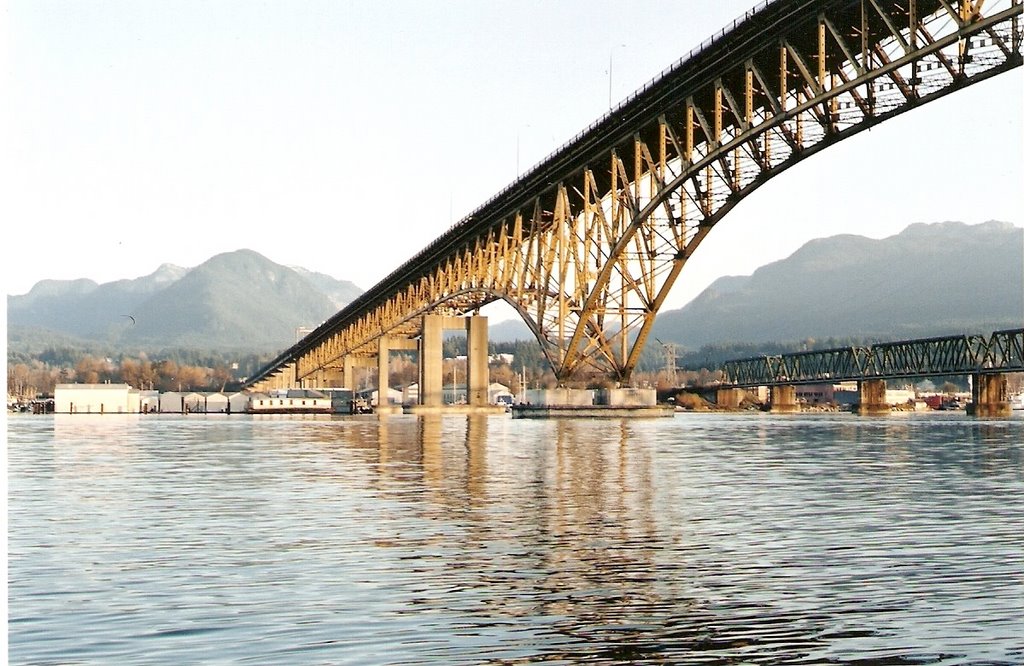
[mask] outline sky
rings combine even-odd
[[[335,0],[8,0],[3,15],[3,189],[0,206],[5,225],[3,276],[6,294],[24,294],[39,280],[89,278],[100,283],[149,275],[165,262],[191,268],[220,253],[249,248],[280,264],[307,268],[368,288],[618,102],[753,6],[756,0],[630,0],[487,1]],[[953,220],[974,224],[997,218],[1024,227],[1024,77],[1019,69],[939,100],[839,144],[785,172],[742,202],[715,229],[688,263],[664,307],[681,307],[721,275],[748,275],[761,265],[785,258],[810,239],[848,233],[883,239],[914,223]]]

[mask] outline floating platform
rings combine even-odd
[[[558,388],[527,390],[524,395],[525,402],[512,405],[512,418],[542,418],[563,417],[586,418],[652,418],[672,416],[675,412],[674,406],[657,405],[655,389],[618,388],[593,390],[587,389]]]
[[[605,405],[544,405],[518,404],[511,407],[513,418],[649,418],[670,417],[675,414],[675,408],[671,406],[627,406]]]
[[[460,415],[464,414],[469,415],[488,415],[505,414],[508,410],[504,405],[479,405],[457,404],[450,404],[437,406],[413,405],[404,407],[399,413],[422,415],[427,414],[439,414],[443,415],[456,414]]]

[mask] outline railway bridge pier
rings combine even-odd
[[[1000,373],[996,374],[977,374],[972,376],[972,400],[968,407],[968,413],[981,417],[1000,416],[1007,416],[1011,414],[1011,409],[1007,387],[1008,383],[1006,374]]]

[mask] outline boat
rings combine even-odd
[[[1024,411],[1024,392],[1020,392],[1015,394],[1011,394],[1009,397],[1009,401],[1011,410],[1018,411]]]

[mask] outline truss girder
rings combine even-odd
[[[377,336],[417,334],[420,315],[434,310],[459,315],[501,298],[515,307],[536,335],[560,382],[595,374],[626,382],[636,365],[656,315],[686,262],[721,217],[766,181],[810,155],[900,113],[1021,64],[1020,0],[780,0],[759,8],[692,53],[448,231],[363,296],[272,362],[261,374],[293,361],[300,377],[337,363],[342,356],[372,354]],[[860,359],[853,350],[836,356],[836,363],[888,363],[889,359]]]
[[[988,338],[982,335],[966,335],[883,343],[873,345],[758,357],[727,362],[723,368],[725,379],[722,386],[743,387],[822,383],[857,380],[935,377],[954,375],[1024,372],[1024,328],[993,332]]]

